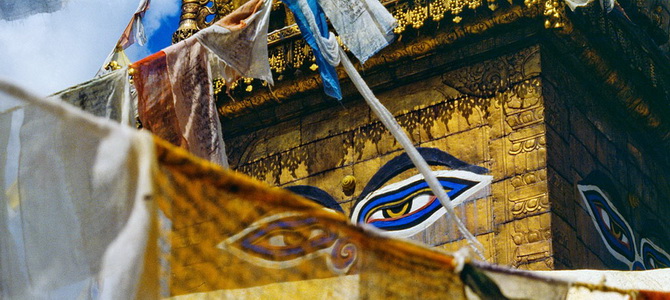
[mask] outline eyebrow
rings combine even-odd
[[[325,207],[344,213],[344,212],[340,205],[330,194],[323,190],[317,187],[309,185],[297,185],[285,187],[285,189],[304,197],[317,203]]]
[[[415,168],[413,164],[406,153],[402,154],[392,159],[385,164],[374,174],[358,197],[359,201],[364,198],[370,193],[376,190],[389,180],[399,174],[411,168]],[[469,164],[444,151],[434,148],[418,147],[417,150],[424,158],[429,165],[435,165],[446,166],[452,169],[469,171],[478,174],[485,174],[490,171],[486,168]]]

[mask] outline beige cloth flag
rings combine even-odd
[[[5,0],[0,0],[0,20],[6,20],[10,21],[28,17],[28,16],[40,13],[50,13],[59,10],[63,7],[64,0],[33,0],[27,1]]]
[[[149,8],[150,0],[140,0],[137,8],[130,21],[122,33],[114,48],[106,58],[102,66],[97,73],[96,78],[109,72],[109,70],[114,68],[109,64],[113,61],[116,62],[118,66],[123,67],[130,65],[130,61],[128,60],[124,50],[136,42],[143,46],[146,43],[147,39],[142,21],[146,12]]]
[[[229,83],[243,77],[251,77],[273,82],[267,55],[267,25],[271,4],[270,0],[251,0],[213,25],[192,37],[171,46],[134,64],[136,70],[135,81],[138,92],[138,110],[140,119],[145,127],[160,137],[188,150],[197,156],[227,167],[228,163],[212,86],[212,67],[210,63],[212,56],[217,56],[215,62],[224,64],[223,77]]]
[[[89,81],[56,93],[49,97],[53,99],[60,99],[96,116],[113,120],[123,124],[129,125],[134,127],[135,120],[134,116],[133,101],[130,92],[130,86],[127,67],[114,71],[101,77],[95,78]]]
[[[4,174],[5,158],[18,157],[18,174],[16,180],[18,191],[18,200],[11,204],[5,196],[5,182],[0,182],[0,287],[0,299],[133,299],[141,276],[152,208],[150,173],[155,161],[151,135],[102,118],[95,117],[65,103],[39,99],[10,84],[0,81],[0,103],[15,104],[0,114],[0,123],[6,125],[11,118],[24,114],[21,127],[0,126],[0,145],[11,152],[0,155],[0,174]],[[5,137],[14,136],[11,130],[18,130],[19,143],[7,147]]]
[[[208,51],[195,39],[191,38],[183,41],[164,49],[168,76],[172,92],[174,111],[181,134],[188,146],[189,151],[198,156],[227,167],[228,163],[225,152],[225,145],[221,136],[221,127],[213,92],[211,71],[209,65]]]
[[[271,8],[271,0],[251,0],[211,26],[196,33],[194,37],[223,62],[226,66],[222,75],[227,83],[233,82],[243,77],[256,78],[266,81],[272,85],[273,81],[268,59],[267,38],[269,19]]]

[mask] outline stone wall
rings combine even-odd
[[[606,246],[589,213],[587,205],[580,195],[577,185],[591,177],[603,183],[597,183],[607,194],[614,207],[632,230],[632,241],[640,254],[642,237],[652,241],[662,250],[668,250],[668,225],[670,190],[667,153],[652,142],[654,138],[646,133],[619,108],[616,100],[603,95],[597,84],[590,82],[587,75],[563,63],[561,57],[547,50],[542,56],[543,74],[543,93],[546,104],[547,149],[549,194],[552,205],[552,234],[554,238],[555,265],[557,269],[593,268],[627,269],[631,267],[618,260]],[[644,260],[644,254],[637,258]]]

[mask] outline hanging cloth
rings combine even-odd
[[[18,193],[17,207],[8,206],[6,197],[0,197],[0,299],[74,299],[78,298],[125,299],[134,298],[142,272],[151,214],[153,186],[150,180],[150,175],[155,159],[150,135],[83,112],[63,103],[40,99],[10,84],[0,81],[0,102],[18,101],[22,104],[23,122],[19,134],[20,148],[14,147],[8,151],[19,152],[17,185]],[[0,122],[4,122],[6,114],[1,114]]]
[[[193,36],[217,57],[224,66],[222,75],[228,85],[242,77],[255,78],[267,81],[270,85],[274,84],[269,64],[267,44],[267,35],[271,5],[271,0],[251,0],[211,26],[200,31]]]
[[[318,0],[326,15],[337,32],[342,41],[347,47],[358,59],[362,64],[370,57],[391,43],[395,38],[393,30],[397,25],[396,21],[379,0]]]
[[[227,167],[228,163],[225,154],[225,146],[221,137],[221,127],[212,91],[211,72],[209,66],[208,52],[196,39],[190,38],[167,48],[132,65],[137,70],[134,79],[138,94],[138,114],[144,128],[175,145],[185,148],[197,156]]]
[[[208,51],[196,39],[192,38],[180,42],[165,49],[167,66],[174,104],[174,110],[178,121],[181,134],[188,144],[188,149],[195,155],[224,166],[228,167],[224,144],[221,136],[222,132],[217,109],[213,96],[212,78],[209,66]]]
[[[337,45],[334,35],[328,31],[328,27],[324,13],[319,3],[315,0],[286,0],[284,2],[294,14],[296,22],[304,39],[313,51],[321,78],[324,86],[324,92],[329,96],[341,100],[342,95],[338,77],[335,67],[339,62],[338,58]]]
[[[34,14],[43,13],[50,13],[59,10],[63,7],[64,0],[40,0],[22,1],[2,0],[0,3],[0,20],[5,20],[10,21],[24,18]]]
[[[99,78],[95,78],[89,81],[56,93],[48,98],[62,100],[96,116],[107,118],[133,127],[135,122],[131,95],[130,94],[130,84],[128,78],[128,68],[122,68]]]
[[[179,123],[174,110],[174,101],[172,93],[172,87],[167,70],[167,63],[164,51],[160,51],[132,65],[136,72],[134,79],[135,86],[138,94],[138,115],[143,127],[158,136],[177,146],[188,149],[188,143],[181,133]]]
[[[138,7],[130,21],[122,33],[114,48],[106,58],[101,67],[95,76],[98,77],[103,75],[115,69],[128,66],[130,63],[126,55],[124,50],[136,42],[142,46],[146,44],[147,39],[142,21],[146,12],[148,9],[150,4],[150,0],[140,0]]]

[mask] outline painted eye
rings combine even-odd
[[[268,247],[283,248],[305,245],[304,244],[309,241],[316,241],[323,237],[325,233],[322,229],[316,228],[309,228],[295,231],[280,230],[276,232],[272,232],[263,238],[255,241],[255,244],[265,243]]]
[[[632,229],[622,216],[616,209],[604,193],[598,187],[590,185],[578,185],[580,192],[595,225],[597,230],[600,234],[603,241],[610,252],[620,261],[631,267],[636,257],[635,251],[636,247],[633,238]]]
[[[372,223],[382,221],[388,221],[397,219],[402,217],[406,217],[416,212],[420,212],[428,207],[436,201],[438,201],[436,197],[426,192],[426,194],[422,194],[408,199],[404,199],[398,203],[387,205],[371,213],[369,218],[366,221],[366,223]]]
[[[439,201],[433,194],[421,175],[417,175],[403,181],[389,185],[370,194],[355,204],[351,218],[352,222],[359,224],[369,224],[385,231],[394,236],[407,237],[417,233],[423,230],[445,214],[445,209]],[[456,205],[474,196],[490,184],[491,176],[480,175],[465,171],[435,171],[439,181],[451,199],[453,204]]]
[[[645,268],[648,269],[666,268],[670,267],[670,255],[662,249],[649,240],[644,237],[641,241],[641,246],[642,256]]]
[[[234,236],[220,243],[217,247],[231,252],[243,259],[262,265],[272,267],[284,267],[296,265],[301,259],[310,257],[328,249],[334,244],[337,238],[335,234],[328,231],[320,225],[317,219],[295,214],[277,215],[260,220]]]
[[[614,222],[610,221],[609,213],[606,208],[602,207],[600,204],[596,203],[595,205],[597,210],[598,215],[602,217],[602,222],[608,230],[611,235],[619,242],[625,247],[630,247],[630,241],[628,236],[624,234],[625,230],[621,224]]]

